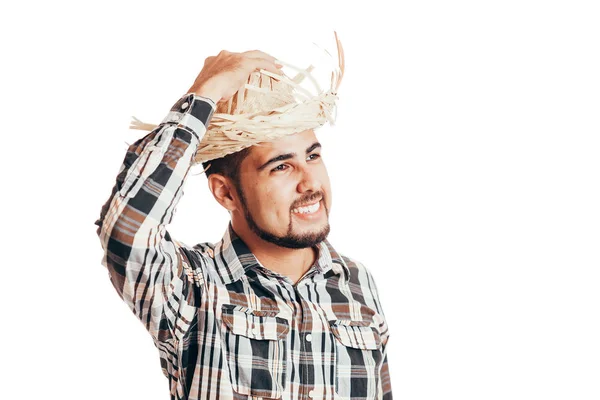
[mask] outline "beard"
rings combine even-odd
[[[309,248],[314,246],[326,239],[330,231],[330,226],[328,220],[328,210],[326,206],[325,195],[323,192],[317,192],[304,196],[298,200],[290,207],[290,220],[286,234],[283,236],[278,236],[259,227],[249,211],[245,195],[240,185],[237,189],[239,193],[246,221],[251,230],[262,239],[281,247],[295,249]],[[293,225],[291,215],[291,210],[298,205],[315,200],[320,197],[327,217],[327,223],[321,230],[314,232],[309,232],[301,234],[295,234],[293,231]]]

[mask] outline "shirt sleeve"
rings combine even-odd
[[[373,297],[374,304],[376,309],[382,318],[379,322],[379,327],[381,335],[382,349],[381,347],[383,361],[382,362],[380,372],[380,391],[382,400],[393,400],[389,367],[387,353],[388,355],[388,344],[390,336],[389,328],[380,300],[377,285],[371,272],[367,272],[371,286],[371,293]]]
[[[382,350],[383,354],[383,363],[381,368],[380,379],[383,396],[382,397],[383,400],[393,400],[392,391],[388,362],[387,351],[387,342],[390,336],[386,336],[385,343],[382,344],[383,348]]]
[[[177,101],[160,125],[128,148],[110,197],[101,209],[100,217],[96,222],[98,235],[104,252],[102,263],[108,270],[110,279],[117,292],[150,333],[155,341],[164,341],[178,330],[184,333],[190,321],[182,312],[183,305],[192,303],[192,296],[198,296],[200,288],[190,278],[190,264],[180,246],[169,234],[166,228],[172,219],[178,203],[183,193],[184,184],[199,143],[214,112],[215,106],[212,100],[191,94],[187,94]]]

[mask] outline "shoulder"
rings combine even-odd
[[[179,256],[182,262],[182,266],[183,270],[189,277],[193,275],[195,279],[194,280],[197,285],[203,286],[205,280],[209,270],[214,261],[214,251],[215,245],[209,242],[199,243],[192,246],[186,244],[182,242],[177,242],[179,251]]]
[[[361,303],[366,304],[381,312],[381,307],[379,303],[379,294],[375,278],[371,270],[362,262],[345,254],[336,252],[332,259],[333,263],[337,263],[341,265],[345,271],[347,276],[346,279],[348,286],[354,297],[358,299]]]
[[[345,268],[348,274],[348,283],[358,285],[362,287],[366,287],[376,292],[377,291],[374,276],[370,269],[362,262],[345,254],[338,253],[336,258],[332,262],[338,262]]]

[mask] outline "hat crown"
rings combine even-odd
[[[243,88],[227,101],[222,101],[218,103],[215,112],[225,114],[234,115],[256,113],[267,111],[295,102],[293,94],[293,87],[285,83],[257,71],[255,71],[250,76],[247,83],[252,86],[264,89],[261,91]]]

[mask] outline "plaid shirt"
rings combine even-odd
[[[363,265],[337,253],[326,239],[319,244],[317,261],[297,283],[262,266],[230,226],[219,243],[203,243],[190,247],[172,238],[166,228],[172,219],[196,150],[215,108],[213,101],[191,94],[182,97],[156,129],[130,146],[110,197],[102,208],[97,230],[104,252],[102,261],[117,292],[149,331],[159,352],[162,370],[169,380],[171,398],[216,400],[268,398],[290,400],[375,399],[393,400],[386,354],[389,332],[372,275]]]

